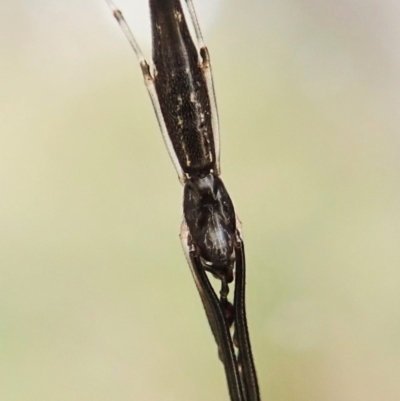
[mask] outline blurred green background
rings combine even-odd
[[[0,3],[0,401],[128,401],[228,400],[222,366],[179,242],[182,190],[166,151],[133,53],[103,1],[6,0]],[[222,134],[222,174],[243,224],[248,263],[247,294],[248,317],[263,399],[271,401],[392,401],[400,399],[400,149],[399,76],[400,2],[392,0],[246,0],[235,0],[203,6],[199,15],[212,58]],[[128,14],[134,14],[136,5],[121,1],[117,4]],[[138,18],[148,24],[148,15],[141,11]],[[132,26],[142,42],[140,29]]]

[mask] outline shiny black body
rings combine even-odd
[[[213,174],[209,174],[205,176],[195,176],[190,178],[187,182],[184,189],[184,201],[183,206],[185,219],[193,240],[197,245],[201,256],[206,263],[218,270],[224,275],[232,264],[234,257],[234,240],[236,232],[236,219],[233,205],[228,193],[221,179]]]
[[[188,239],[189,256],[192,269],[209,323],[219,349],[219,356],[224,365],[230,394],[232,401],[256,401],[260,400],[257,380],[248,333],[245,306],[245,264],[244,247],[236,226],[236,216],[232,201],[222,181],[216,174],[216,160],[214,138],[212,130],[210,101],[199,54],[192,40],[179,0],[150,0],[153,42],[154,82],[167,130],[182,169],[187,175],[184,191],[184,219],[189,232]],[[220,299],[215,293],[205,271],[210,272],[221,281]],[[234,273],[236,277],[233,305],[228,299],[229,289],[228,284],[234,280]],[[234,331],[233,338],[231,331],[233,325]]]
[[[237,223],[237,219],[232,201],[219,175],[219,133],[212,130],[219,128],[208,51],[203,42],[191,0],[185,0],[197,41],[197,48],[187,24],[180,0],[150,0],[150,7],[153,42],[153,75],[120,11],[107,0],[139,59],[145,83],[152,101],[166,145],[184,188],[183,210],[184,214],[181,235],[182,244],[214,337],[218,347],[219,357],[224,366],[231,401],[260,401],[260,396],[247,325],[245,302],[245,259],[244,246]],[[220,281],[221,287],[218,295],[214,290],[209,277],[210,273]],[[230,285],[234,287],[232,303],[229,299]]]
[[[150,0],[150,6],[153,42],[154,81],[165,123],[176,154],[184,172],[190,174],[208,171],[215,168],[216,159],[211,120],[210,101],[200,63],[198,52],[191,37],[184,15],[181,4],[179,0]]]

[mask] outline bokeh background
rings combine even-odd
[[[165,149],[136,59],[104,2],[92,0],[5,0],[0,3],[0,393],[1,401],[128,401],[228,400],[223,369],[178,239],[181,216],[182,190]],[[198,13],[212,57],[222,133],[222,174],[243,223],[248,265],[247,292],[248,317],[263,399],[271,401],[394,401],[400,399],[400,74],[400,2],[393,0],[235,0],[220,2],[203,0]],[[123,9],[146,53],[150,56],[146,1],[120,0],[117,4]]]

